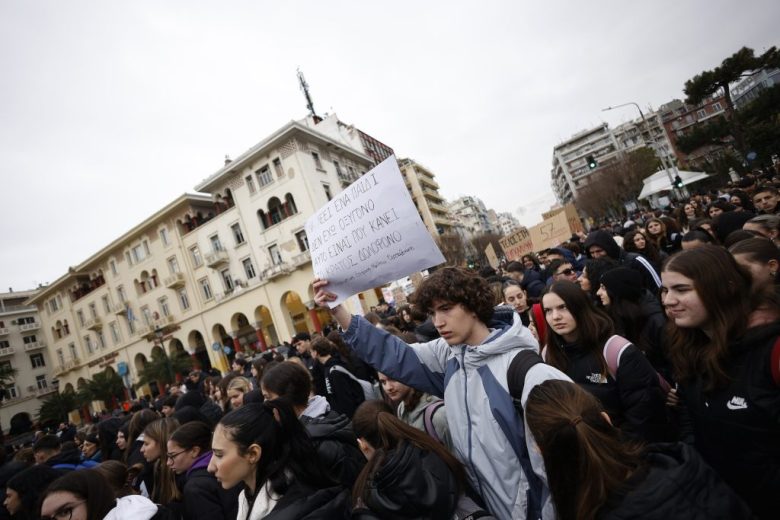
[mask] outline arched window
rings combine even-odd
[[[257,211],[257,213],[258,219],[263,228],[263,229],[267,229],[269,226],[269,221],[268,216],[265,212],[265,211],[261,209]]]
[[[285,205],[287,212],[287,216],[291,216],[297,213],[297,207],[294,200],[293,196],[290,192],[285,195]]]
[[[284,217],[282,205],[280,201],[277,197],[272,197],[268,203],[268,211],[270,219],[272,225],[279,223]]]

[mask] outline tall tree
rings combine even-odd
[[[140,372],[138,386],[154,382],[163,385],[169,385],[175,382],[177,374],[180,375],[191,369],[193,361],[191,357],[186,354],[178,351],[169,357],[163,350],[158,350],[153,353],[151,358]]]
[[[725,116],[735,142],[735,147],[740,156],[744,159],[747,149],[744,130],[738,119],[733,116],[735,111],[731,91],[731,84],[742,78],[752,75],[765,68],[772,68],[780,66],[780,53],[777,48],[773,46],[760,56],[756,56],[753,49],[745,47],[723,60],[720,66],[702,72],[685,82],[684,91],[687,97],[686,102],[693,105],[698,105],[708,97],[721,92],[726,100]]]
[[[15,384],[15,377],[18,371],[14,368],[12,366],[9,361],[0,365],[0,400],[3,400],[8,397],[7,388]]]
[[[439,248],[446,260],[447,265],[454,266],[460,266],[464,265],[467,259],[467,254],[466,247],[460,235],[455,232],[449,232],[440,236],[435,239]]]
[[[103,402],[107,409],[113,409],[114,400],[122,400],[124,393],[124,385],[121,377],[111,370],[106,369],[105,371],[93,375],[91,380],[89,380],[78,391],[77,398],[83,405],[93,401],[99,401]]]
[[[56,423],[68,421],[68,414],[73,410],[77,409],[79,404],[76,394],[72,391],[63,391],[65,392],[52,394],[44,400],[38,411],[38,418],[41,423],[53,422]]]
[[[624,204],[635,199],[639,194],[643,186],[643,180],[661,169],[661,164],[654,151],[647,147],[642,147],[618,158],[609,164],[605,165],[593,174],[587,185],[580,189],[574,205],[584,213],[591,217],[599,219],[608,216],[617,217],[625,213]]]

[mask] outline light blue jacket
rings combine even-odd
[[[441,338],[427,343],[407,344],[395,336],[373,326],[361,317],[354,316],[343,337],[359,357],[386,375],[418,390],[444,398],[455,455],[464,465],[473,488],[483,497],[490,512],[498,519],[505,520],[545,518],[553,519],[555,515],[547,488],[542,459],[521,415],[517,412],[507,386],[507,369],[517,353],[524,349],[539,350],[537,341],[515,313],[514,324],[498,329],[492,329],[488,339],[479,346],[449,345]],[[567,376],[547,365],[540,365],[534,372],[536,377],[568,380]]]

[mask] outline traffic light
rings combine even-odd
[[[684,184],[680,176],[678,175],[676,175],[674,179],[674,184],[676,188],[681,189],[684,187]]]
[[[593,170],[594,169],[598,166],[598,164],[594,157],[591,155],[586,158],[589,169]]]

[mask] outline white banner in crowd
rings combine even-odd
[[[390,156],[333,198],[330,202],[316,212],[305,224],[315,276],[329,281],[328,289],[339,297],[330,306],[335,306],[355,294],[403,277],[417,271],[443,263],[444,258],[421,219],[408,192],[394,156]]]

